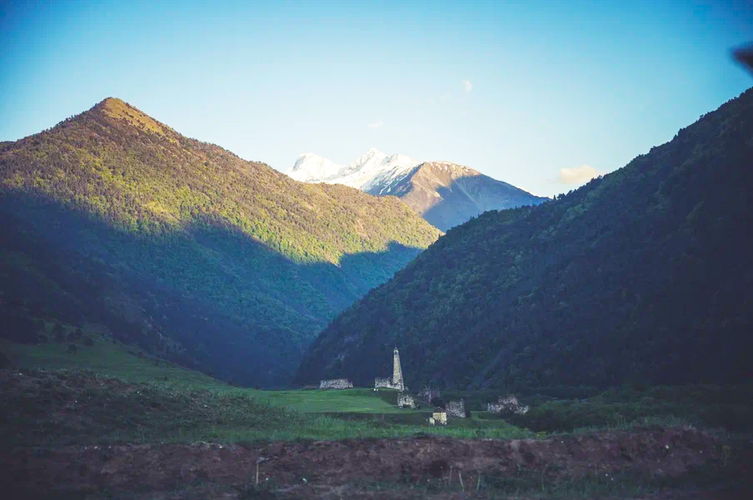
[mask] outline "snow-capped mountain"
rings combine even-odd
[[[375,194],[381,194],[380,191],[401,180],[420,162],[405,155],[399,154],[387,155],[372,147],[359,158],[350,164],[342,166],[320,156],[310,153],[306,153],[300,156],[293,167],[287,174],[294,179],[305,182],[319,182],[343,184],[357,189]]]
[[[389,195],[398,196],[415,211],[431,224],[444,231],[488,210],[510,208],[541,203],[546,200],[506,183],[491,178],[467,167],[448,162],[422,162],[401,154],[387,155],[374,148],[372,148],[352,163],[342,166],[315,154],[307,153],[300,156],[288,175],[296,180],[313,183],[343,184],[374,195]]]

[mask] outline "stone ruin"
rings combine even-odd
[[[350,380],[346,379],[330,379],[328,380],[321,380],[320,383],[319,389],[349,389],[353,388],[353,384]]]
[[[521,415],[527,413],[530,407],[526,405],[520,405],[516,396],[512,395],[500,396],[496,403],[487,403],[487,411],[494,413],[511,413]]]
[[[377,391],[381,388],[395,389],[402,392],[408,390],[404,383],[399,354],[397,347],[395,347],[393,353],[393,373],[391,378],[387,378],[379,377],[375,378],[375,385],[374,390]]]
[[[417,406],[414,397],[406,392],[399,392],[397,396],[397,406],[400,408],[408,408],[415,409]]]
[[[377,391],[381,388],[388,388],[393,389],[395,388],[392,383],[392,379],[390,378],[376,377],[375,380],[375,386],[374,390]]]
[[[432,418],[431,416],[428,420],[429,425],[447,425],[447,412],[443,409],[435,409],[432,414]]]
[[[448,416],[460,418],[466,418],[466,412],[463,399],[457,401],[451,401],[447,403],[446,408],[446,412]]]
[[[423,400],[430,403],[433,400],[441,397],[440,391],[437,389],[433,389],[428,386],[426,386],[419,392],[418,397]]]

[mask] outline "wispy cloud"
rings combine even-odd
[[[466,79],[467,80],[463,80],[462,84],[465,92],[469,92],[472,90],[473,86],[472,82],[471,81]]]
[[[446,100],[451,98],[451,94],[452,93],[448,92],[444,94],[443,94],[438,98],[441,100]]]
[[[382,126],[383,124],[383,122],[381,118],[378,118],[375,122],[367,124],[367,127],[370,128],[378,128]]]
[[[557,181],[563,184],[580,184],[586,182],[599,175],[599,172],[592,166],[585,164],[579,167],[565,168],[560,169]]]

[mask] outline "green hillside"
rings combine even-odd
[[[748,265],[753,251],[749,234],[749,194],[753,186],[753,89],[680,131],[673,140],[633,159],[626,167],[540,206],[488,213],[452,230],[386,284],[378,288],[337,318],[311,347],[300,368],[297,380],[302,384],[323,377],[346,376],[361,384],[386,371],[389,356],[379,354],[399,345],[407,383],[414,388],[428,382],[451,388],[513,388],[584,385],[598,387],[632,383],[639,385],[696,382],[726,383],[750,379],[751,369],[753,303],[748,292],[753,282],[753,269]]]
[[[303,349],[334,316],[373,287],[385,281],[437,238],[440,233],[395,198],[376,198],[342,186],[311,185],[295,182],[264,164],[245,161],[222,148],[185,137],[120,100],[109,98],[87,111],[37,135],[0,145],[0,312],[6,324],[3,337],[35,343],[45,321],[75,325],[98,324],[119,341],[138,346],[148,352],[243,384],[284,384],[294,370]]]

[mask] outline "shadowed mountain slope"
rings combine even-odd
[[[323,377],[347,376],[364,385],[384,371],[390,357],[374,355],[399,345],[407,384],[415,387],[426,382],[455,387],[504,387],[570,385],[606,386],[631,382],[642,383],[727,382],[744,380],[752,375],[749,359],[753,348],[753,305],[748,291],[753,283],[748,197],[753,185],[753,90],[748,91],[681,131],[672,141],[636,158],[625,167],[543,205],[488,213],[452,230],[387,283],[378,287],[336,319],[311,347],[298,372],[299,383]]]
[[[279,384],[288,379],[303,349],[334,315],[375,286],[385,281],[440,235],[399,200],[373,197],[344,186],[313,185],[296,182],[262,163],[245,161],[220,147],[187,138],[122,101],[111,97],[88,111],[39,134],[0,146],[0,283],[0,314],[13,320],[12,336],[35,339],[34,321],[61,321],[69,324],[102,323],[116,336],[153,352],[225,378],[251,384]]]

